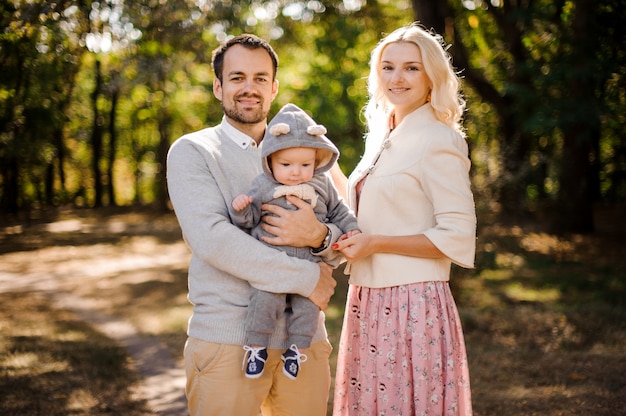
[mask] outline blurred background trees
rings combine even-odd
[[[220,122],[221,105],[212,95],[211,51],[227,37],[249,31],[271,40],[281,59],[279,73],[280,91],[273,109],[294,101],[326,126],[342,152],[340,163],[348,174],[362,153],[364,129],[360,112],[365,103],[369,53],[384,33],[416,20],[444,35],[461,76],[468,107],[465,120],[473,165],[472,176],[477,204],[480,210],[502,214],[500,218],[541,218],[562,232],[592,232],[594,205],[623,203],[626,198],[626,81],[626,0],[452,0],[432,2],[424,0],[242,1],[183,0],[11,1],[0,3],[0,212],[26,214],[34,209],[64,205],[87,207],[130,205],[169,208],[164,178],[166,149],[180,135]]]

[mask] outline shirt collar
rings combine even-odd
[[[221,126],[227,137],[229,138],[236,144],[243,149],[246,149],[251,146],[253,147],[257,147],[256,141],[249,136],[237,129],[233,126],[227,121],[226,116],[223,116]]]

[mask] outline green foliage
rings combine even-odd
[[[212,95],[211,51],[228,36],[250,31],[271,40],[280,57],[279,92],[273,111],[289,101],[298,104],[326,127],[342,153],[340,163],[346,174],[352,170],[362,153],[364,128],[360,114],[365,102],[369,54],[382,35],[413,20],[412,2],[405,1],[207,1],[177,0],[165,2],[148,0],[109,2],[13,2],[0,6],[3,29],[0,38],[0,208],[15,211],[42,204],[94,205],[93,147],[90,138],[95,125],[103,129],[100,182],[113,191],[115,201],[105,199],[105,204],[163,204],[167,200],[163,181],[165,152],[170,143],[181,135],[221,121],[221,103]],[[625,13],[622,0],[596,1],[585,16],[590,38],[576,38],[580,15],[575,12],[588,1],[518,3],[449,0],[446,36],[463,79],[468,106],[465,122],[472,151],[474,184],[480,201],[492,202],[502,197],[506,184],[515,184],[527,208],[541,210],[546,201],[555,200],[563,188],[564,152],[574,132],[582,131],[577,123],[591,115],[598,118],[598,144],[590,153],[596,174],[598,199],[619,200],[626,198],[626,150],[623,143],[626,57],[623,49]],[[103,78],[102,92],[94,104],[95,60],[100,61]],[[590,86],[587,101],[571,87],[577,82]],[[460,45],[464,49],[468,62],[456,59]],[[96,104],[100,120],[93,120]]]
[[[621,155],[621,146],[611,138],[624,135],[624,123],[619,127],[611,121],[618,117],[614,109],[621,107],[619,93],[624,65],[624,22],[626,18],[622,1],[606,0],[599,2],[575,0],[558,3],[543,1],[525,3],[503,2],[499,7],[492,2],[471,1],[453,2],[455,38],[467,52],[468,82],[481,97],[466,89],[470,104],[467,120],[468,134],[474,141],[475,161],[488,162],[477,166],[477,182],[493,186],[496,196],[512,185],[517,187],[517,199],[511,199],[511,209],[523,207],[531,211],[554,205],[556,218],[567,218],[567,229],[574,230],[576,223],[582,224],[592,211],[583,207],[601,199],[619,200],[625,198],[623,180],[612,175],[614,180],[609,182],[606,167],[617,167],[623,176],[623,164],[616,166],[610,153],[616,151]],[[512,194],[503,192],[499,199],[507,199]]]
[[[411,21],[407,8],[392,7],[373,1],[361,10],[348,14],[341,7],[330,7],[312,17],[310,22],[295,21],[290,18],[282,25],[285,34],[274,42],[281,61],[279,77],[281,84],[276,107],[291,101],[305,108],[314,118],[327,127],[330,136],[337,144],[341,152],[340,164],[345,172],[349,173],[362,155],[364,127],[359,116],[366,100],[366,78],[369,71],[369,54],[380,38],[381,33],[390,31]]]
[[[2,55],[0,62],[0,94],[3,98],[0,107],[0,178],[4,190],[0,196],[0,206],[14,210],[36,203],[53,202],[56,196],[52,186],[48,185],[50,172],[53,168],[58,154],[63,152],[58,133],[65,121],[65,111],[74,84],[66,81],[73,79],[78,70],[78,64],[81,50],[78,40],[88,24],[82,9],[68,2],[52,3],[41,1],[5,3],[0,10],[1,27],[5,28],[0,36],[0,48]]]

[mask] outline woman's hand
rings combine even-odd
[[[355,262],[374,253],[375,251],[375,236],[358,232],[352,232],[350,236],[345,234],[339,238],[339,240],[331,247],[334,249],[340,251],[349,263]]]

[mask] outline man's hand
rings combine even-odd
[[[286,245],[297,247],[310,247],[315,248],[321,246],[327,231],[327,227],[318,220],[310,204],[294,196],[288,195],[287,200],[298,208],[297,210],[288,210],[276,205],[268,204],[262,204],[261,209],[275,215],[265,215],[262,219],[263,223],[261,228],[275,237],[262,237],[263,241],[270,244],[279,246]]]
[[[330,299],[334,293],[335,288],[337,283],[332,276],[332,268],[325,263],[322,262],[318,263],[320,269],[320,277],[317,285],[313,292],[308,298],[322,310],[326,310],[328,306]]]

